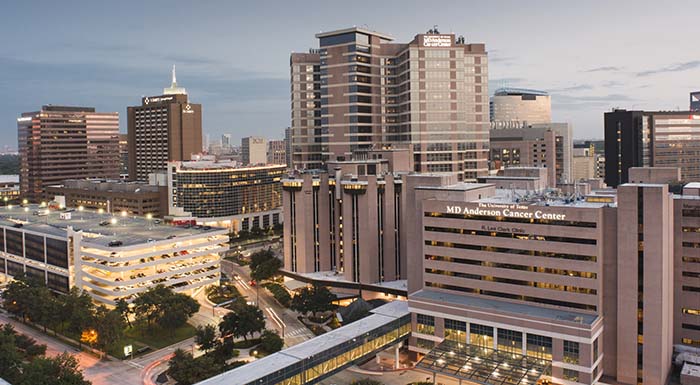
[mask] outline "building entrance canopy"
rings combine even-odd
[[[521,354],[496,350],[480,346],[446,340],[434,348],[418,363],[417,367],[439,375],[443,375],[458,379],[486,385],[535,385],[543,374],[548,374],[552,361],[535,357],[525,356]]]

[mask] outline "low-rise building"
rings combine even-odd
[[[129,215],[161,217],[167,214],[167,188],[163,185],[154,185],[142,182],[128,182],[121,180],[111,180],[95,179],[77,180],[65,180],[61,185],[48,186],[45,191],[49,198],[61,197],[66,207],[73,208],[85,208],[98,210],[102,209],[108,213],[119,213],[125,210]]]
[[[220,275],[220,254],[228,249],[228,233],[226,229],[198,226],[173,226],[156,219],[124,215],[114,215],[87,210],[53,210],[37,205],[21,207],[9,205],[0,209],[0,273],[10,278],[25,274],[46,283],[48,287],[58,292],[66,293],[72,286],[82,289],[98,302],[113,305],[117,299],[124,298],[130,301],[138,294],[158,284],[172,287],[175,291],[191,293],[198,288],[218,282]]]

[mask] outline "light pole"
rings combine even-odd
[[[152,221],[151,223],[152,217],[153,217],[151,213],[147,213],[146,216],[146,218],[148,222],[148,229],[151,230],[151,225]]]
[[[84,206],[82,205],[81,204],[78,208],[78,210],[80,214],[80,218],[81,222],[83,218],[82,216],[82,213],[84,209]]]
[[[29,207],[24,207],[25,217],[25,222],[28,222],[28,217]]]

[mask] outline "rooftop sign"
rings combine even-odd
[[[423,36],[423,47],[452,47],[452,35],[435,35],[429,34]]]
[[[459,214],[483,216],[506,217],[515,218],[534,219],[565,220],[566,214],[553,213],[540,210],[533,210],[531,206],[524,206],[517,204],[480,203],[476,207],[464,206],[446,206],[445,212],[449,214]]]

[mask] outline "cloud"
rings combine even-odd
[[[665,73],[678,72],[686,71],[691,69],[700,68],[700,60],[692,60],[694,61],[683,62],[655,69],[638,72],[637,71],[636,76],[641,77]]]
[[[625,83],[619,81],[611,80],[612,81],[607,81],[601,84],[602,87],[606,87],[608,88],[615,87],[619,87],[624,85]]]
[[[637,100],[624,94],[609,94],[595,95],[575,96],[563,94],[552,94],[552,101],[553,109],[572,110],[590,110],[591,108],[602,109],[613,106],[617,106],[622,102],[628,103]]]
[[[594,88],[593,85],[589,84],[579,84],[560,88],[556,88],[550,89],[550,92],[568,92],[577,91],[590,90]]]
[[[586,70],[581,71],[584,72],[589,73],[598,72],[615,72],[620,71],[624,68],[623,67],[613,66],[601,66],[603,67],[598,67]]]

